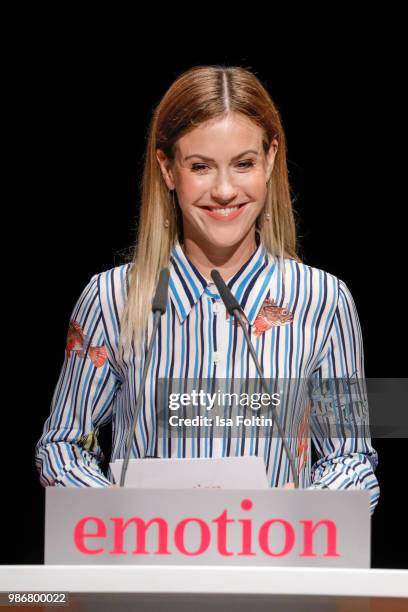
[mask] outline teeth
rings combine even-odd
[[[236,207],[224,208],[216,209],[215,213],[216,212],[219,213],[225,216],[227,216],[238,209],[239,208],[237,205]]]

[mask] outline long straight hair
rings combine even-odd
[[[132,344],[135,355],[140,349],[146,330],[156,283],[161,269],[169,265],[171,250],[176,240],[183,244],[183,228],[181,211],[175,194],[174,202],[165,182],[156,155],[157,149],[161,149],[172,162],[175,155],[175,144],[179,138],[208,120],[221,119],[231,112],[241,113],[263,130],[263,148],[266,156],[274,137],[279,144],[275,157],[274,167],[268,185],[264,209],[256,221],[256,228],[267,251],[277,257],[281,267],[286,257],[301,262],[296,249],[296,226],[290,192],[286,156],[286,140],[279,112],[267,91],[255,74],[246,68],[214,65],[192,67],[183,73],[172,83],[153,112],[151,123],[149,127],[141,187],[141,199],[140,214],[135,244],[127,279],[128,295],[121,319],[119,343],[119,354],[126,352]],[[263,213],[269,213],[269,221],[265,221]],[[166,218],[169,222],[165,228]]]

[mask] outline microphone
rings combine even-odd
[[[120,481],[120,487],[124,486],[125,477],[128,466],[130,456],[132,439],[135,433],[138,418],[141,408],[141,402],[153,350],[153,346],[159,323],[161,317],[166,311],[169,280],[169,268],[163,268],[160,273],[154,297],[152,301],[152,310],[154,314],[153,328],[148,349],[148,351],[143,370],[142,379],[140,386],[133,417],[126,444],[127,448],[124,461],[122,467]]]
[[[221,298],[230,316],[235,316],[239,323],[242,329],[251,354],[261,381],[261,384],[267,395],[271,396],[255,351],[241,313],[241,308],[238,302],[235,298],[217,270],[213,269],[211,272],[211,276],[219,292]],[[294,487],[299,489],[299,483],[298,476],[296,471],[294,458],[285,438],[277,415],[275,406],[271,404],[272,413],[275,421],[286,452],[288,457],[293,477]]]

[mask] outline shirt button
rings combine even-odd
[[[214,363],[219,363],[220,359],[220,355],[218,351],[214,351],[213,354],[213,359]]]
[[[213,311],[216,315],[220,310],[220,306],[218,302],[215,302],[213,305]]]

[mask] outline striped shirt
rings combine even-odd
[[[281,268],[278,258],[268,252],[261,241],[245,265],[226,282],[238,301],[247,320],[249,333],[266,379],[295,381],[296,395],[289,411],[278,413],[299,474],[299,486],[303,488],[366,489],[370,491],[370,511],[372,515],[379,498],[379,485],[374,472],[378,463],[378,454],[372,446],[368,427],[357,435],[346,435],[343,427],[322,436],[303,427],[307,397],[298,390],[299,382],[355,376],[364,380],[364,358],[361,328],[352,295],[344,282],[326,271],[286,258]],[[120,316],[127,298],[127,272],[133,264],[127,263],[93,275],[83,290],[72,311],[64,359],[51,404],[51,409],[35,449],[35,462],[42,486],[108,486],[114,480],[109,466],[106,477],[101,468],[103,457],[97,438],[98,428],[112,421],[112,461],[125,456],[127,438],[138,393],[146,351],[138,361],[132,346],[127,353],[120,353],[118,344]],[[133,439],[131,457],[218,457],[256,454],[263,457],[270,487],[280,487],[293,480],[288,459],[274,425],[268,428],[242,425],[239,436],[233,437],[226,426],[222,435],[215,436],[211,427],[200,427],[197,435],[186,437],[180,427],[179,435],[169,436],[159,413],[157,394],[159,380],[258,380],[258,375],[241,329],[228,314],[215,286],[200,273],[176,241],[171,252],[169,290],[166,312],[161,318],[148,371],[142,405]],[[151,313],[148,323],[145,348],[152,332],[153,318]],[[311,442],[318,457],[313,464],[311,457]]]

